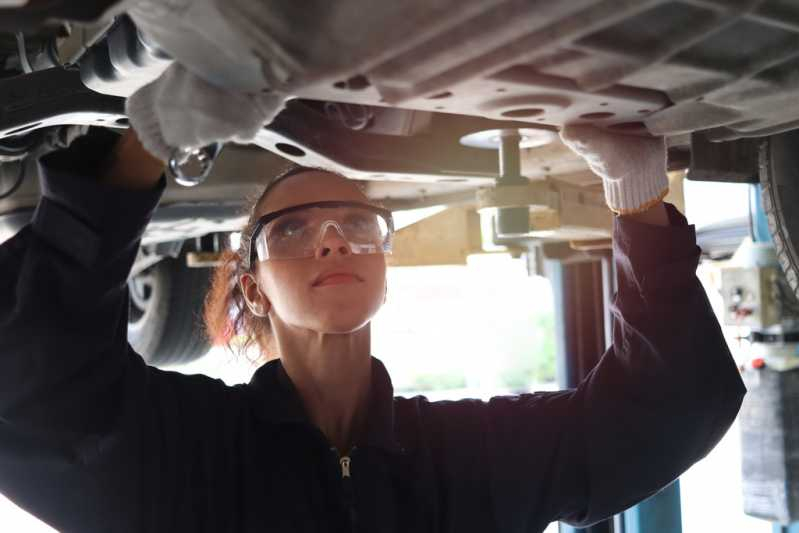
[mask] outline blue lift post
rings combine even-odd
[[[610,343],[612,330],[609,309],[612,296],[615,292],[615,276],[610,252],[598,255],[571,253],[562,249],[562,256],[546,260],[546,271],[553,289],[557,346],[556,352],[558,381],[561,388],[573,388],[585,377],[596,364]],[[582,530],[560,523],[559,533],[678,533],[682,532],[679,480],[658,494],[611,519]]]

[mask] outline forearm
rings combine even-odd
[[[98,177],[101,182],[127,189],[152,189],[156,185],[164,171],[164,163],[147,152],[141,144],[135,131],[131,128],[120,138],[106,162],[103,166]]]

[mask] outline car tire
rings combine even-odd
[[[759,162],[759,172],[762,189],[763,207],[773,239],[777,257],[792,290],[799,298],[799,208],[799,134],[799,129],[766,138],[760,145]]]
[[[133,277],[128,283],[129,293],[128,341],[137,353],[141,355],[147,363],[156,366],[166,366],[183,364],[199,359],[211,349],[202,324],[202,307],[210,283],[211,269],[186,267],[185,255],[176,258],[166,258]]]

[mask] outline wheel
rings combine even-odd
[[[799,297],[799,232],[799,182],[799,129],[789,132],[769,137],[760,144],[759,163],[759,171],[762,190],[763,205],[779,262],[794,293]]]
[[[181,255],[177,258],[166,258],[135,276],[128,282],[129,294],[128,340],[132,347],[151,365],[162,366],[188,363],[201,357],[208,352],[210,345],[201,322],[203,302],[210,283],[211,269],[186,267],[185,256]]]

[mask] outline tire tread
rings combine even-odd
[[[762,194],[762,205],[773,240],[776,254],[791,289],[799,298],[799,258],[794,247],[791,243],[799,243],[799,234],[792,235],[784,214],[784,210],[797,205],[799,198],[795,199],[781,198],[780,190],[776,182],[778,170],[773,159],[772,147],[775,140],[769,138],[761,142],[759,149],[759,171]]]

